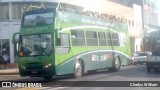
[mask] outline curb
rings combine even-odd
[[[17,69],[7,69],[9,70],[5,69],[4,70],[0,70],[0,75],[19,75],[19,70]]]
[[[0,73],[0,75],[19,75],[19,72],[13,72],[11,73]]]

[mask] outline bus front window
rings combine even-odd
[[[21,36],[20,39],[21,37],[20,42],[20,52],[24,54],[20,56],[22,56],[39,55],[45,55],[52,54],[52,38],[51,34],[40,34],[36,35],[31,35]]]
[[[24,28],[26,26],[34,26],[47,25],[52,24],[53,20],[53,12],[48,12],[50,13],[43,13],[35,14],[27,15],[24,17],[23,24]]]

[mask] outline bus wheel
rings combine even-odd
[[[74,76],[77,78],[80,78],[82,75],[83,72],[82,69],[83,71],[81,63],[78,59],[75,64]]]
[[[115,58],[114,67],[109,69],[109,71],[118,71],[119,70],[121,65],[119,57],[116,56]]]
[[[119,70],[121,65],[120,64],[120,59],[117,57],[115,57],[115,69],[117,69],[117,72]]]
[[[46,79],[44,80],[47,81],[51,81],[52,80],[52,76],[46,76],[42,78]]]

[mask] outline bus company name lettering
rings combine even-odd
[[[35,28],[27,28],[26,31],[30,32],[34,32],[32,31],[36,32],[37,31],[38,32],[43,30],[47,30],[49,28],[47,27],[37,27]]]

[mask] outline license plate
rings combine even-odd
[[[32,74],[37,74],[37,71],[31,71]]]

